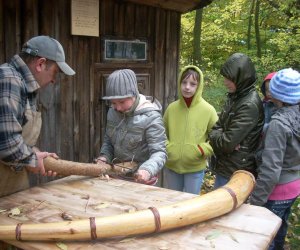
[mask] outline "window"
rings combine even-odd
[[[104,60],[117,60],[138,61],[146,61],[147,59],[147,44],[145,41],[135,40],[130,41],[126,40],[111,40],[107,39],[104,43]]]

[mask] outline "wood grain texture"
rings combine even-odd
[[[52,171],[57,173],[58,175],[63,176],[77,175],[84,176],[97,177],[103,175],[125,175],[130,172],[134,172],[138,166],[138,164],[134,162],[125,162],[112,165],[104,163],[105,162],[100,162],[96,164],[90,163],[84,163],[69,161],[48,157],[44,159],[44,164],[46,171]]]
[[[134,193],[129,197],[124,194],[126,190],[124,186],[120,189],[115,189],[114,196],[123,197],[123,201],[112,202],[111,192],[106,192],[107,197],[110,201],[95,203],[93,198],[98,195],[92,189],[88,196],[84,195],[85,190],[97,186],[98,182],[82,180],[80,182],[74,181],[68,182],[68,186],[63,181],[57,182],[53,185],[46,185],[43,191],[44,195],[55,198],[56,199],[49,199],[42,204],[38,204],[26,210],[27,218],[38,207],[45,207],[51,203],[50,207],[57,208],[53,210],[61,216],[62,212],[66,213],[75,218],[73,221],[57,222],[52,222],[55,214],[48,212],[48,217],[39,222],[49,222],[45,224],[22,224],[20,237],[21,235],[22,240],[33,240],[37,241],[52,240],[57,241],[68,240],[87,240],[91,238],[90,224],[88,219],[81,218],[86,215],[87,209],[93,210],[102,209],[110,212],[110,216],[101,215],[95,218],[96,224],[96,232],[99,240],[112,237],[121,237],[125,236],[130,237],[155,231],[155,225],[152,212],[148,209],[141,208],[134,197],[139,194]],[[160,215],[161,227],[161,231],[166,231],[175,228],[179,228],[204,221],[227,213],[232,210],[234,203],[230,193],[225,188],[220,188],[205,195],[195,197],[163,206],[156,206]],[[253,179],[244,171],[239,171],[235,173],[226,187],[236,194],[237,206],[240,206],[250,193],[254,185]],[[0,232],[0,238],[6,240],[13,240],[16,236],[15,234],[16,226],[4,225],[9,223],[1,221]],[[261,227],[254,230],[257,233],[265,233],[264,229],[274,230],[268,239],[263,239],[267,245],[279,225],[278,220],[275,226],[265,225],[263,230]],[[64,205],[64,209],[59,209],[59,205],[70,192],[74,196],[74,185],[76,185],[76,198]],[[209,240],[223,236],[222,225],[217,231],[213,231],[205,238]],[[236,226],[240,230],[248,226],[243,223],[240,219]],[[69,213],[76,207],[84,208],[84,214],[82,209],[75,213]],[[238,242],[239,238],[231,237],[233,241]],[[148,186],[147,189],[152,190],[157,188]],[[166,197],[161,197],[162,201],[167,200]],[[89,212],[88,217],[95,217]],[[124,205],[120,206],[120,204],[127,204],[124,211]],[[101,188],[101,192],[105,197],[105,193]],[[35,193],[31,194],[34,198]],[[0,203],[2,209],[3,204]],[[149,206],[153,207],[153,203]]]
[[[98,217],[111,216],[143,210],[151,206],[158,207],[169,206],[175,203],[195,198],[196,195],[114,179],[107,181],[96,178],[78,177],[72,176],[18,193],[0,199],[0,209],[7,212],[0,212],[0,224],[15,224],[19,222],[28,223],[59,222],[63,221],[61,214],[65,212],[71,215],[75,219],[86,219],[92,216]],[[59,242],[65,244],[68,250],[89,249],[205,249],[266,249],[268,245],[280,226],[280,219],[267,209],[245,204],[229,214],[208,221],[162,233],[131,237],[117,237],[108,240]],[[56,243],[32,241],[27,242],[8,240],[6,242],[26,250],[47,250],[58,249]],[[8,211],[17,207],[22,209],[22,213],[28,220],[24,221],[8,217]]]

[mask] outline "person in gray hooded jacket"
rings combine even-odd
[[[153,102],[147,97],[139,93],[137,83],[136,74],[129,69],[115,70],[107,79],[106,94],[102,99],[110,101],[112,106],[107,113],[107,122],[105,135],[103,144],[100,151],[100,156],[95,160],[111,163],[115,161],[122,162],[134,161],[139,165],[138,169],[134,176],[137,182],[148,184],[154,184],[157,179],[157,175],[163,167],[167,159],[166,146],[166,135],[161,113],[162,108],[159,102],[155,98]]]
[[[258,151],[257,155],[258,169],[258,176],[256,185],[249,199],[250,204],[266,207],[282,219],[282,224],[269,249],[284,249],[284,243],[288,225],[288,217],[291,211],[291,207],[300,193],[300,106],[300,73],[290,68],[281,70],[270,80],[270,90],[272,101],[278,108],[272,117],[263,138],[262,149]]]

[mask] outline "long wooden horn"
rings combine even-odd
[[[148,209],[139,211],[132,213],[122,214],[114,216],[84,219],[83,220],[36,224],[0,225],[0,240],[18,240],[47,241],[70,240],[78,240],[101,239],[117,236],[129,236],[164,231],[197,223],[225,214],[237,208],[247,199],[255,184],[255,180],[252,174],[246,171],[236,171],[233,175],[228,184],[212,192],[181,202],[159,208],[151,207]]]

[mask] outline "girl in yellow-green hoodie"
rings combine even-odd
[[[212,105],[211,105],[202,98],[203,86],[204,86],[203,75],[201,71],[198,67],[189,65],[183,68],[179,76],[179,85],[178,87],[179,99],[169,105],[164,115],[164,121],[167,137],[167,147],[168,159],[165,166],[165,176],[168,188],[175,190],[188,192],[195,194],[199,194],[201,188],[206,166],[206,159],[213,154],[213,149],[207,141],[208,133],[214,125],[218,119],[216,111]]]

